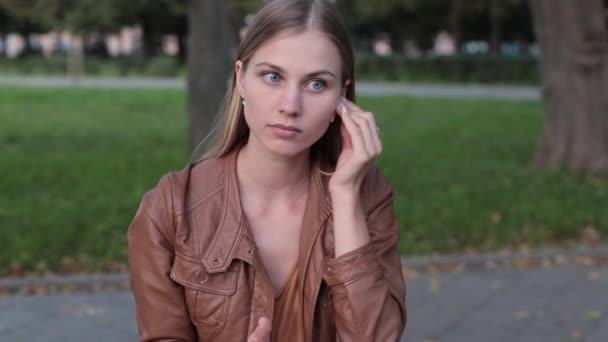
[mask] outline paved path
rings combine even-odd
[[[416,258],[405,259],[404,273],[408,287],[407,300],[409,320],[402,342],[424,342],[447,341],[463,342],[510,341],[573,341],[608,342],[608,250],[604,248],[590,253],[553,251],[524,256],[520,255],[503,256],[499,255],[475,257],[453,257],[440,259]],[[104,290],[97,292],[32,296],[0,296],[0,341],[135,341],[137,337],[133,297],[128,290]],[[85,276],[53,280],[51,284],[88,282]],[[30,280],[19,282],[5,278],[0,283],[0,287],[11,285],[26,285]],[[125,282],[125,275],[105,277],[106,281]]]
[[[357,82],[357,94],[374,96],[385,95],[403,95],[433,97],[472,97],[514,99],[539,99],[540,95],[537,87],[509,86],[487,85],[446,85],[394,83],[382,82]],[[84,78],[77,82],[78,87],[89,88],[114,88],[179,89],[183,88],[185,84],[184,79],[167,78]],[[74,83],[71,79],[63,77],[38,77],[0,76],[0,85],[13,85],[43,87],[73,87]]]

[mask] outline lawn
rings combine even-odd
[[[171,170],[181,169],[187,163],[187,126],[183,91],[173,90],[104,90],[36,89],[0,87],[0,228],[0,273],[93,270],[117,270],[126,260],[126,229],[144,192],[155,185],[161,175]],[[531,173],[526,168],[542,128],[542,107],[539,102],[460,99],[429,99],[406,97],[362,97],[360,105],[377,114],[386,149],[378,163],[397,190],[396,212],[401,226],[400,251],[407,255],[470,250],[493,250],[525,244],[535,247],[551,244],[568,244],[576,242],[584,229],[606,234],[608,230],[608,180],[559,172]]]

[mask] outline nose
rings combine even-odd
[[[280,106],[279,109],[281,113],[290,116],[298,116],[301,111],[302,100],[301,93],[299,86],[295,85],[291,85],[285,88],[281,96]]]

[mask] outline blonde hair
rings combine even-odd
[[[333,5],[327,0],[276,0],[267,4],[258,12],[250,25],[240,45],[236,60],[241,60],[245,71],[250,60],[259,47],[268,40],[285,31],[302,32],[312,28],[316,29],[327,35],[337,47],[342,61],[342,84],[350,80],[346,87],[345,97],[355,102],[354,59],[352,47],[346,29]],[[243,105],[236,87],[236,73],[233,68],[231,83],[228,91],[216,118],[216,122],[212,131],[199,145],[194,151],[192,159],[193,163],[209,158],[219,158],[229,153],[235,148],[245,143],[249,134],[249,129],[243,115]],[[311,156],[312,162],[321,167],[334,169],[342,146],[340,127],[340,119],[337,115],[335,119],[330,125],[327,131],[311,148]]]

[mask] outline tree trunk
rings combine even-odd
[[[191,151],[209,134],[213,122],[227,89],[227,77],[231,64],[231,53],[236,42],[236,37],[230,24],[223,0],[189,0],[188,18],[189,30],[189,35],[187,52],[188,82],[188,106],[190,121],[190,149]]]
[[[8,56],[7,50],[7,33],[5,32],[0,32],[0,45],[2,46],[2,50],[0,56],[0,57],[5,58],[9,57]]]
[[[491,0],[490,3],[490,54],[493,56],[498,56],[500,52],[500,46],[502,42],[501,35],[501,10],[499,0]]]
[[[152,25],[151,20],[144,15],[141,21],[142,33],[141,42],[141,46],[139,58],[139,67],[144,69],[147,64],[150,60],[153,57],[157,54],[159,43],[159,38],[157,33],[152,29]]]
[[[68,58],[67,72],[72,86],[79,86],[84,73],[84,37],[80,36],[71,36],[72,43],[71,47],[69,51]]]
[[[462,53],[462,33],[463,5],[463,0],[453,0],[451,9],[450,18],[450,23],[451,33],[453,37],[457,55]]]
[[[180,64],[181,65],[185,64],[187,59],[187,49],[188,29],[187,22],[186,18],[178,22],[176,31],[178,47],[178,53],[177,57]]]
[[[603,15],[602,0],[531,0],[530,4],[534,22],[535,32],[541,48],[541,63],[543,83],[543,95],[546,114],[544,131],[531,166],[539,168],[553,168],[564,164],[573,171],[584,171],[592,173],[608,173],[608,36]]]

